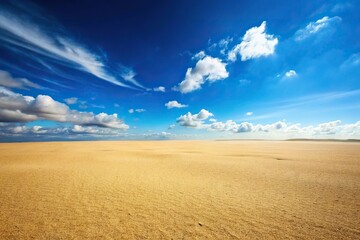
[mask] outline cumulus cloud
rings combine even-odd
[[[25,78],[15,78],[11,76],[11,74],[5,71],[0,70],[0,86],[3,86],[8,88],[27,89],[29,88],[42,89],[42,87],[40,85],[36,84]]]
[[[0,122],[28,122],[43,119],[59,122],[68,122],[81,125],[89,125],[112,128],[123,129],[128,129],[129,127],[122,120],[118,118],[116,113],[111,115],[104,113],[95,114],[91,112],[82,112],[75,110],[71,110],[66,104],[55,101],[54,99],[47,95],[39,95],[35,98],[30,96],[26,96],[16,93],[4,88],[0,87]]]
[[[324,17],[314,22],[310,22],[305,28],[301,29],[298,30],[295,34],[295,40],[297,41],[301,41],[306,39],[314,35],[323,31],[331,26],[332,24],[340,22],[342,20],[340,17],[336,16],[331,18],[327,16]]]
[[[0,41],[6,44],[9,48],[14,49],[20,54],[27,56],[26,50],[47,58],[54,60],[59,64],[86,72],[98,78],[119,86],[130,88],[134,88],[133,87],[117,79],[114,73],[109,72],[109,68],[105,63],[102,57],[80,44],[71,39],[71,37],[64,35],[61,28],[56,28],[56,23],[49,24],[50,20],[44,21],[45,17],[39,17],[36,10],[31,11],[32,15],[27,15],[30,11],[18,13],[9,11],[2,9],[0,12],[0,28],[5,34],[0,34]],[[140,85],[134,79],[127,78],[127,80],[136,86]],[[22,9],[17,10],[22,12]]]
[[[297,74],[295,70],[290,70],[286,72],[284,76],[286,78],[293,78],[297,76]]]
[[[226,69],[226,63],[223,63],[220,59],[211,57],[212,56],[206,56],[197,62],[194,68],[188,68],[186,73],[185,78],[175,89],[180,91],[182,93],[188,93],[196,90],[201,88],[201,85],[208,81],[211,83],[220,80],[226,79],[229,75]]]
[[[204,125],[204,120],[208,119],[209,117],[213,116],[213,114],[207,110],[203,109],[201,109],[199,113],[195,114],[193,114],[189,112],[187,113],[188,114],[182,115],[178,118],[177,119],[177,123],[181,126],[196,128],[202,128],[206,125]]]
[[[181,108],[188,107],[188,105],[182,104],[174,100],[175,101],[170,101],[164,105],[169,109],[174,108]]]
[[[177,118],[177,122],[180,126],[199,129],[204,129],[210,131],[225,132],[231,134],[245,134],[250,137],[255,136],[259,138],[268,138],[272,139],[281,138],[285,139],[288,138],[360,138],[360,121],[349,124],[341,124],[340,120],[321,123],[315,126],[310,125],[308,126],[302,126],[300,123],[290,124],[284,121],[279,121],[269,124],[254,124],[250,122],[240,122],[238,123],[232,120],[228,120],[224,122],[216,120],[212,118],[207,122],[203,121],[214,115],[206,110],[203,109],[197,114],[188,113]]]
[[[246,116],[249,116],[253,115],[253,112],[246,112]]]
[[[251,59],[265,56],[269,56],[275,52],[275,48],[278,43],[278,39],[272,35],[265,33],[266,25],[265,21],[258,27],[254,27],[246,31],[245,35],[244,35],[241,43],[233,47],[228,53],[228,60],[233,62],[237,60],[237,55],[241,55],[241,61],[246,61]]]
[[[153,91],[158,92],[165,92],[166,91],[165,87],[161,86],[153,88]]]

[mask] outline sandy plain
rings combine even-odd
[[[59,142],[37,143],[0,143],[0,239],[360,239],[360,143],[320,142],[240,141],[115,141],[111,142]]]

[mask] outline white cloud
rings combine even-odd
[[[188,113],[179,117],[177,121],[180,126],[203,129],[210,131],[226,132],[230,134],[244,134],[248,137],[275,139],[300,138],[340,138],[344,139],[349,138],[355,138],[360,139],[360,121],[350,124],[344,124],[342,125],[340,120],[321,123],[315,126],[306,126],[302,127],[300,123],[293,124],[289,124],[284,121],[280,121],[269,124],[255,124],[248,122],[242,122],[238,123],[232,120],[228,120],[224,122],[209,120],[210,123],[205,123],[204,120],[214,115],[204,109],[205,114],[202,118],[201,113],[195,114]]]
[[[241,55],[241,61],[244,61],[259,57],[272,55],[275,51],[275,48],[278,43],[278,39],[272,35],[267,34],[265,33],[266,25],[265,21],[258,27],[254,27],[246,31],[246,32],[241,43],[233,47],[233,49],[228,52],[228,60],[233,61],[237,61],[237,54]]]
[[[165,92],[166,91],[165,87],[161,86],[153,88],[153,91],[158,92]]]
[[[315,34],[319,33],[330,26],[331,26],[331,24],[339,22],[342,20],[341,18],[337,16],[330,18],[327,16],[324,17],[314,22],[311,22],[303,29],[298,30],[295,34],[295,40],[297,41],[301,41],[306,39]]]
[[[135,112],[141,113],[146,111],[146,109],[130,109],[127,111],[131,114]]]
[[[297,76],[297,74],[295,70],[288,70],[290,71],[286,72],[284,77],[289,78],[293,78]]]
[[[59,122],[68,122],[81,125],[90,125],[110,128],[125,129],[130,128],[122,120],[118,118],[116,113],[111,115],[104,113],[95,114],[91,112],[82,112],[75,110],[71,110],[66,104],[55,101],[54,99],[47,95],[39,95],[35,98],[30,96],[25,96],[0,87],[0,122],[28,122],[43,119]]]
[[[137,75],[134,70],[123,66],[122,69],[121,76],[124,80],[129,82],[138,87],[143,89],[147,89],[144,86],[139,83],[138,82],[135,78],[136,74]]]
[[[25,78],[15,78],[11,76],[11,74],[5,71],[0,70],[0,86],[8,87],[9,88],[26,89],[31,88],[42,89],[42,87],[40,85],[36,84]]]
[[[119,86],[130,88],[134,88],[131,86],[118,80],[113,74],[108,71],[108,68],[100,56],[74,41],[69,37],[61,34],[62,30],[55,29],[55,24],[40,26],[44,23],[35,23],[30,20],[31,18],[44,19],[37,16],[26,16],[21,14],[12,13],[4,10],[0,10],[0,29],[6,32],[6,34],[0,34],[0,40],[7,43],[10,48],[16,48],[20,54],[25,54],[24,50],[30,51],[34,53],[42,55],[68,67],[81,70],[91,74],[101,79]],[[138,86],[134,80],[130,82]],[[35,15],[39,13],[33,12],[31,14]],[[48,31],[47,29],[52,29],[52,31]]]
[[[76,104],[78,102],[78,98],[74,97],[70,97],[72,98],[67,98],[63,100],[69,105]]]
[[[246,116],[249,116],[253,115],[253,112],[246,112]]]
[[[189,112],[187,114],[183,115],[182,115],[178,118],[177,119],[177,123],[181,126],[196,128],[201,128],[205,127],[204,122],[206,119],[213,115],[212,113],[204,109],[202,109],[199,113],[195,114],[193,114]]]
[[[224,39],[221,39],[218,44],[221,49],[220,52],[221,54],[225,55],[225,52],[228,48],[228,44],[233,41],[233,38],[232,37],[228,37]]]
[[[172,125],[169,125],[168,129],[171,130],[169,129],[173,129],[177,126],[174,124],[170,124]]]
[[[229,74],[226,69],[226,64],[221,61],[220,59],[211,57],[212,56],[207,56],[197,62],[194,68],[188,68],[186,74],[185,78],[179,85],[176,89],[177,89],[182,93],[188,93],[196,90],[201,88],[201,85],[205,83],[206,81],[213,82],[227,78]]]
[[[199,52],[192,57],[192,59],[198,60],[203,59],[206,55],[204,51],[201,51]]]
[[[188,105],[182,104],[176,101],[170,101],[164,105],[169,109],[174,108],[181,108],[188,107]]]

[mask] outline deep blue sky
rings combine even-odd
[[[1,1],[0,11],[0,140],[7,141],[73,139],[169,139],[258,138],[281,139],[297,137],[316,138],[360,138],[360,22],[358,1],[107,1]]]

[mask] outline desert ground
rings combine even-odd
[[[0,239],[360,239],[360,143],[321,142],[253,141],[97,141],[91,142],[6,143],[0,144]]]

